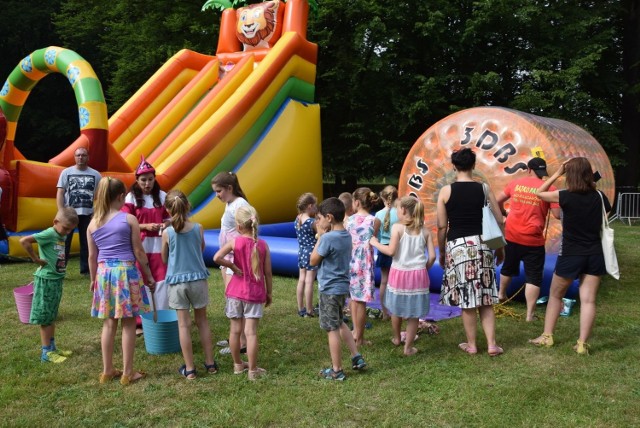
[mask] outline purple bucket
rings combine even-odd
[[[33,282],[28,284],[20,287],[14,288],[13,292],[18,313],[20,321],[25,324],[29,324],[29,321],[32,304],[33,294]]]

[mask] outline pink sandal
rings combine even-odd
[[[497,346],[490,346],[488,349],[488,353],[490,357],[495,357],[500,355],[504,353],[504,352],[503,348],[500,347],[496,345]]]
[[[472,346],[465,342],[464,343],[460,343],[458,346],[461,350],[471,355],[473,355],[477,354],[477,348]]]

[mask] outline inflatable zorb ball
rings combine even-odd
[[[425,204],[425,221],[427,226],[435,232],[436,228],[436,206],[439,190],[456,179],[450,158],[453,151],[463,148],[470,148],[476,153],[476,164],[474,174],[477,180],[488,182],[494,193],[498,193],[512,180],[527,175],[527,162],[533,157],[540,157],[546,160],[548,173],[552,175],[563,162],[574,157],[587,157],[594,170],[603,176],[596,186],[613,202],[615,187],[613,171],[604,149],[587,131],[571,123],[561,120],[542,117],[505,108],[493,107],[479,107],[464,110],[451,115],[434,124],[417,140],[406,157],[399,180],[399,195],[413,194]],[[561,222],[550,216],[546,245],[547,253],[557,253],[560,244]],[[554,184],[559,188],[564,188],[564,176]],[[510,208],[507,201],[505,208]]]

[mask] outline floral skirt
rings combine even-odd
[[[463,309],[475,308],[481,306],[492,305],[498,302],[498,295],[496,281],[494,254],[481,240],[480,236],[469,236],[446,242],[445,263],[440,299],[441,304],[451,306],[458,306]]]
[[[139,272],[134,261],[123,261],[115,259],[109,259],[98,263],[95,283],[93,285],[93,300],[91,312],[91,316],[99,318],[113,318],[117,319],[135,317],[144,312],[149,312],[149,300]]]

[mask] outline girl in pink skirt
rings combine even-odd
[[[435,253],[432,238],[428,229],[424,227],[424,205],[417,199],[410,196],[405,196],[400,201],[398,209],[398,222],[392,226],[389,246],[382,245],[375,236],[371,238],[371,243],[379,252],[393,257],[385,297],[385,305],[391,314],[393,334],[392,343],[396,346],[401,345],[401,326],[403,318],[407,319],[406,337],[404,351],[405,356],[414,355],[418,350],[413,346],[420,318],[428,313],[430,304],[429,287],[430,283],[427,271],[435,261]]]

